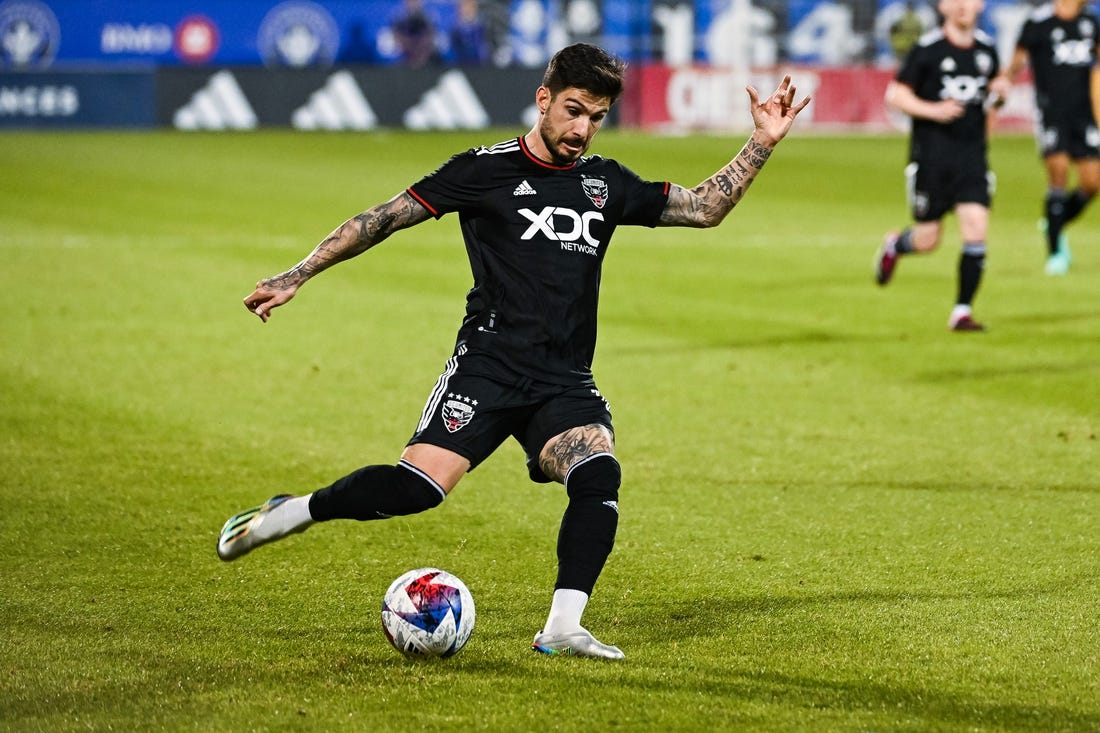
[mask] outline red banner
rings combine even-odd
[[[799,124],[823,131],[903,131],[908,129],[908,117],[887,108],[883,101],[886,89],[894,74],[894,70],[859,67],[737,70],[713,67],[676,67],[649,65],[633,68],[622,108],[622,123],[651,130],[674,132],[748,130],[751,125],[744,88],[749,83],[766,95],[776,87],[783,73],[791,73],[800,97],[810,93],[815,99],[799,118]],[[1016,86],[998,117],[997,130],[1030,131],[1035,120],[1031,85],[1022,83]]]

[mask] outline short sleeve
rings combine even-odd
[[[448,213],[467,207],[477,205],[482,199],[484,191],[483,176],[479,176],[476,164],[476,152],[471,150],[454,156],[436,170],[408,188],[407,192],[426,208],[437,219]]]
[[[1016,44],[1017,48],[1022,48],[1029,51],[1036,46],[1036,34],[1038,26],[1033,20],[1029,18],[1025,22],[1021,28]]]
[[[923,55],[923,47],[919,45],[915,45],[904,58],[895,76],[895,80],[912,88],[916,89],[922,79],[921,64],[921,59]]]
[[[670,182],[656,182],[644,180],[628,168],[618,163],[625,193],[623,213],[619,223],[623,225],[636,225],[652,227],[656,226],[667,204],[670,187]]]

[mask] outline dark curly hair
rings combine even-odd
[[[553,97],[566,88],[578,88],[596,96],[607,97],[614,103],[623,91],[623,76],[627,65],[624,61],[591,44],[577,43],[561,49],[551,58],[544,75],[542,85],[549,89]]]

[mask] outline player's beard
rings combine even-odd
[[[555,138],[553,129],[548,118],[544,117],[539,127],[539,134],[545,147],[552,158],[551,162],[557,165],[569,165],[573,163],[587,150],[589,141],[583,141],[563,135]],[[577,145],[581,148],[575,152],[571,150],[567,153],[562,153],[560,147],[562,142],[567,140],[570,145]]]

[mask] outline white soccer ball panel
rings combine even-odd
[[[454,575],[435,568],[421,568],[404,573],[391,584],[384,597],[382,607],[382,624],[387,637],[393,646],[406,655],[415,656],[449,656],[457,652],[466,644],[475,625],[475,611],[472,595],[463,582]]]

